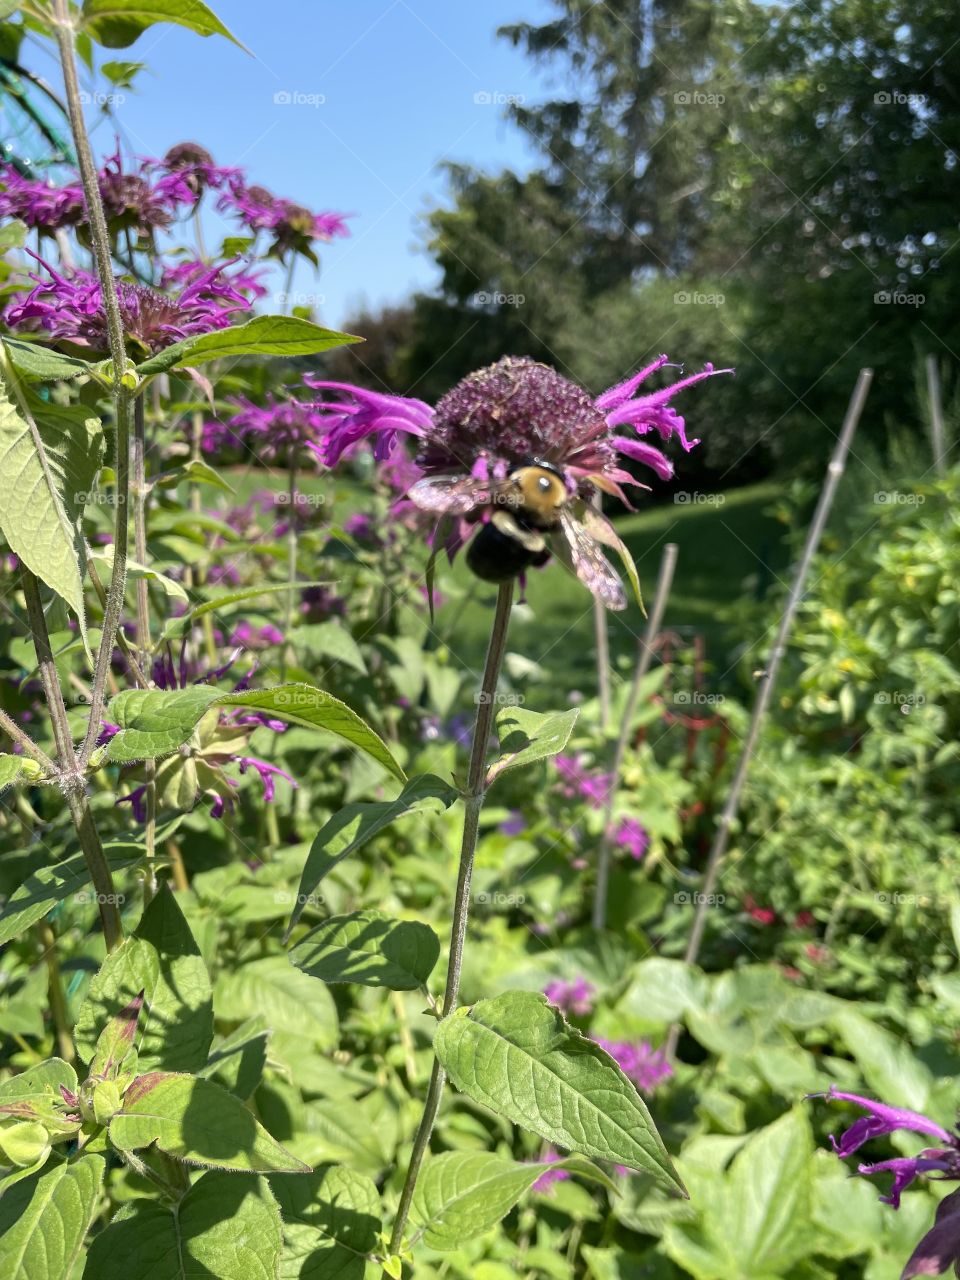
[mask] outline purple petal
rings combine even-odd
[[[839,1142],[831,1136],[831,1142],[836,1153],[842,1158],[849,1156],[870,1139],[903,1129],[935,1136],[948,1147],[954,1145],[954,1139],[951,1134],[926,1116],[907,1109],[893,1107],[861,1096],[839,1091],[832,1086],[826,1096],[830,1101],[839,1100],[851,1102],[867,1111],[869,1115],[860,1118],[843,1134]]]
[[[674,466],[661,451],[650,445],[625,437],[617,436],[612,439],[613,446],[621,453],[652,468],[662,480],[671,480],[674,474]]]
[[[901,1280],[911,1280],[915,1276],[940,1275],[960,1259],[960,1189],[945,1197],[937,1207],[934,1226],[920,1241],[903,1270]]]

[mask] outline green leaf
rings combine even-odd
[[[264,1019],[258,1015],[245,1022],[233,1032],[214,1043],[207,1063],[196,1074],[216,1081],[242,1100],[248,1099],[260,1083],[266,1061],[268,1030]]]
[[[82,15],[84,30],[103,46],[112,49],[129,47],[149,27],[161,21],[183,26],[204,37],[219,34],[243,48],[240,43],[202,0],[83,0]]]
[[[175,470],[165,474],[158,479],[158,483],[177,484],[185,481],[200,484],[207,484],[220,489],[229,493],[235,493],[233,486],[213,467],[200,458],[191,458]]]
[[[198,1280],[202,1277],[216,1277],[220,1280],[277,1280],[282,1244],[282,1226],[278,1206],[263,1179],[238,1178],[212,1170],[202,1175],[180,1200],[175,1211],[153,1201],[138,1199],[123,1207],[90,1247],[84,1280],[136,1280],[149,1275],[150,1280]]]
[[[66,407],[39,399],[27,390],[23,395],[36,427],[29,425],[8,395],[5,381],[0,387],[0,527],[10,547],[27,568],[62,597],[77,616],[83,634],[86,626],[83,595],[85,552],[82,530],[82,517],[87,493],[92,490],[102,459],[103,439],[100,421],[84,407]]]
[[[241,1022],[260,1014],[272,1031],[295,1033],[303,1042],[325,1049],[335,1048],[338,1042],[338,1026],[335,1005],[329,992],[292,967],[284,956],[278,955],[256,960],[220,974],[214,992],[214,1006],[217,1019],[229,1022]]]
[[[204,684],[175,690],[129,690],[120,694],[109,703],[107,717],[122,730],[110,740],[107,759],[123,763],[169,755],[187,742],[200,719],[211,707],[248,708],[264,711],[291,722],[331,733],[366,753],[401,781],[406,780],[403,770],[381,738],[348,706],[325,691],[306,684],[286,684],[271,689],[224,693]]]
[[[24,1180],[9,1188],[0,1200],[0,1275],[18,1280],[68,1280],[96,1208],[104,1175],[105,1161],[96,1154],[86,1154],[76,1159],[56,1166],[37,1177]]]
[[[30,382],[43,382],[71,380],[90,373],[90,366],[84,361],[67,356],[40,344],[4,337],[1,342],[11,363],[19,375]]]
[[[21,248],[26,242],[28,231],[26,224],[17,219],[13,219],[0,228],[0,253],[4,253],[11,248]],[[0,22],[11,14],[19,7],[19,0],[0,0]]]
[[[324,660],[323,665],[331,667],[341,664],[366,674],[367,667],[359,646],[347,628],[339,621],[329,620],[319,623],[297,627],[290,636],[297,647],[305,650],[308,655]]]
[[[257,316],[245,323],[180,341],[151,357],[136,368],[142,377],[177,368],[191,367],[218,358],[266,355],[293,357],[313,354],[346,344],[362,341],[359,337],[326,329],[310,321],[294,316]],[[180,0],[186,5],[190,0]]]
[[[0,752],[0,792],[10,786],[20,783],[28,784],[35,781],[41,776],[43,771],[36,761],[29,758]]]
[[[288,938],[306,905],[325,876],[341,861],[399,818],[430,812],[440,812],[449,807],[458,797],[458,790],[432,775],[421,775],[410,780],[395,799],[388,801],[355,803],[347,805],[331,817],[314,838],[302,873],[296,902],[287,931]]]
[[[62,1118],[64,1103],[60,1089],[61,1085],[73,1094],[77,1089],[77,1077],[73,1068],[60,1058],[48,1059],[0,1084],[0,1117],[14,1116],[25,1119],[39,1119],[48,1122],[48,1128],[70,1133],[76,1127]]]
[[[456,1087],[472,1098],[559,1147],[649,1173],[659,1183],[683,1194],[683,1187],[642,1099],[616,1063],[599,1046],[571,1027],[540,993],[512,992],[476,1004],[470,1011],[460,1010],[439,1022],[434,1043],[435,1053]]]
[[[161,641],[181,636],[199,619],[209,613],[215,613],[226,609],[234,604],[241,603],[264,595],[290,591],[291,584],[287,583],[266,584],[218,594],[193,608],[179,617],[168,619],[160,636]],[[299,590],[312,586],[324,585],[317,582],[292,583],[294,590]]]
[[[528,765],[560,753],[568,742],[579,713],[578,707],[562,712],[544,714],[511,707],[501,710],[495,718],[502,754],[489,768],[487,776],[488,785],[507,770]]]
[[[440,951],[439,938],[429,926],[419,922],[394,920],[379,911],[369,910],[330,918],[311,930],[290,952],[290,959],[300,970],[327,983],[356,983],[369,986],[383,986],[393,990],[415,990],[424,984],[437,963]]]
[[[422,1237],[426,1246],[439,1251],[458,1250],[463,1242],[486,1232],[499,1223],[542,1175],[552,1169],[570,1168],[590,1174],[596,1173],[583,1161],[516,1162],[489,1152],[452,1151],[429,1159],[420,1173],[411,1208],[411,1224],[417,1229],[416,1240]]]
[[[146,1004],[139,1023],[137,1047],[141,1069],[194,1070],[206,1063],[213,1034],[212,994],[207,970],[186,921],[169,886],[163,885],[147,908],[134,935],[123,942],[106,960],[92,981],[77,1021],[75,1036],[78,1054],[86,1062],[91,1061],[99,1035],[107,1024],[143,990]]]
[[[144,566],[129,558],[126,563],[127,576],[132,581],[143,579],[157,583],[168,597],[188,603],[190,597],[182,584],[152,568]],[[108,578],[112,572],[113,558],[113,547],[91,552],[92,559],[104,562]]]
[[[124,1094],[122,1110],[111,1118],[108,1131],[111,1142],[122,1151],[135,1151],[155,1143],[159,1150],[185,1162],[208,1167],[256,1172],[304,1172],[310,1170],[271,1137],[238,1098],[212,1081],[157,1071],[138,1076]]]
[[[271,1178],[271,1187],[279,1203],[284,1225],[284,1248],[281,1271],[284,1280],[363,1280],[367,1255],[376,1250],[381,1223],[380,1196],[372,1179],[343,1167],[329,1166],[297,1179]]]
[[[89,1069],[89,1078],[101,1077],[114,1083],[120,1073],[119,1069],[131,1052],[144,1002],[144,994],[142,990],[126,1007],[108,1021],[99,1035]]]
[[[83,892],[91,879],[84,854],[76,853],[55,865],[39,867],[9,896],[0,912],[0,946],[9,941],[46,916],[58,903]],[[142,847],[125,842],[104,848],[113,870],[123,870],[137,862],[144,851]]]

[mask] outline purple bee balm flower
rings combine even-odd
[[[48,233],[77,224],[84,217],[84,200],[82,187],[79,182],[62,187],[56,187],[43,180],[24,177],[11,165],[3,165],[0,169],[0,217],[19,220],[42,233]]]
[[[556,755],[554,762],[561,781],[559,788],[561,795],[569,799],[578,797],[584,799],[592,807],[598,809],[605,807],[615,780],[612,774],[588,770],[584,765],[581,757],[579,753],[572,755]]]
[[[217,206],[220,211],[235,214],[248,229],[254,231],[266,230],[275,237],[268,253],[281,258],[290,250],[312,257],[311,244],[315,241],[328,241],[337,236],[350,235],[344,215],[333,213],[316,214],[291,200],[278,197],[262,186],[248,185],[241,177],[228,182]]]
[[[350,385],[306,379],[308,385],[338,395],[326,408],[329,425],[319,450],[323,461],[331,467],[357,442],[372,436],[377,460],[388,458],[401,431],[418,440],[417,464],[425,474],[409,491],[409,499],[426,512],[456,522],[447,545],[451,557],[470,535],[493,520],[501,535],[504,529],[531,553],[530,564],[544,564],[552,549],[610,609],[627,606],[622,584],[602,554],[601,546],[614,547],[632,570],[628,553],[609,520],[594,508],[591,501],[598,491],[616,496],[629,505],[622,486],[639,484],[621,460],[642,462],[664,479],[673,475],[673,466],[661,451],[641,438],[653,432],[664,442],[676,437],[686,451],[698,442],[687,437],[685,421],[669,403],[676,394],[696,382],[726,371],[710,367],[650,394],[638,396],[639,386],[668,363],[663,355],[634,376],[595,399],[554,370],[531,359],[509,357],[462,380],[432,408],[420,400],[371,392]],[[535,466],[547,475],[525,476],[526,484],[538,484],[542,502],[552,486],[550,520],[542,526],[553,534],[549,548],[536,523],[527,528],[505,507],[524,512],[527,495],[518,474]],[[500,580],[477,556],[470,565],[483,576]]]
[[[255,629],[248,621],[242,621],[232,632],[229,642],[231,646],[239,646],[247,648],[261,648],[284,644],[284,639],[283,633],[269,623]]]
[[[618,846],[625,849],[635,860],[640,861],[644,856],[649,846],[650,840],[649,834],[646,829],[637,819],[627,817],[621,820],[614,833],[613,839]]]
[[[273,395],[268,395],[264,405],[257,405],[241,396],[233,400],[240,410],[225,424],[232,433],[247,440],[256,453],[268,460],[273,460],[279,455],[298,451],[305,446],[313,447],[321,434],[324,424],[322,415],[317,412],[314,405],[291,399],[278,402]]]
[[[168,192],[152,185],[149,179],[149,167],[143,167],[140,172],[125,172],[119,150],[107,159],[97,176],[105,216],[111,232],[129,230],[139,235],[156,229],[169,227],[173,222],[176,209],[176,199]]]
[[[249,310],[249,300],[234,288],[221,267],[213,267],[191,282],[176,296],[122,280],[116,280],[122,322],[130,347],[154,353],[184,338],[228,327],[239,313]],[[44,330],[54,337],[84,343],[104,354],[108,350],[107,325],[98,278],[80,269],[62,275],[38,258],[51,278],[47,281],[32,274],[36,287],[25,297],[6,308],[5,319],[10,326]]]
[[[532,1185],[532,1190],[541,1193],[549,1193],[555,1184],[570,1179],[571,1175],[569,1171],[564,1169],[547,1169]],[[556,1148],[550,1146],[545,1150],[541,1159],[530,1163],[541,1163],[548,1165],[564,1158]]]
[[[937,1174],[948,1180],[960,1180],[960,1136],[948,1131],[925,1115],[908,1109],[895,1107],[857,1095],[840,1091],[831,1086],[826,1096],[829,1101],[849,1101],[867,1112],[850,1126],[838,1140],[831,1135],[831,1145],[838,1156],[843,1159],[854,1153],[869,1140],[902,1130],[917,1132],[936,1138],[942,1145],[936,1148],[926,1148],[915,1157],[899,1157],[870,1164],[858,1164],[858,1172],[865,1175],[881,1172],[893,1173],[893,1182],[889,1193],[879,1198],[898,1209],[902,1191],[922,1174]],[[903,1275],[939,1274],[935,1272],[912,1271]]]
[[[581,976],[569,982],[556,980],[548,984],[544,991],[549,1002],[566,1014],[581,1017],[587,1017],[593,1009],[592,997],[595,989],[586,979]]]
[[[662,1050],[656,1049],[646,1040],[636,1043],[613,1041],[598,1038],[596,1043],[614,1059],[623,1071],[637,1086],[640,1091],[648,1095],[652,1094],[661,1083],[672,1077],[674,1073]]]
[[[275,777],[283,777],[292,787],[297,788],[298,784],[293,777],[280,768],[256,757],[245,756],[234,758],[238,761],[241,774],[245,774],[251,768],[258,773],[263,783],[264,793],[264,800],[268,803],[273,801],[275,797]]]
[[[233,182],[241,182],[244,172],[238,168],[226,168],[216,165],[211,154],[197,143],[184,142],[170,148],[161,161],[150,162],[151,167],[164,173],[156,184],[158,190],[168,195],[171,200],[188,204],[195,204],[207,189],[221,190]]]

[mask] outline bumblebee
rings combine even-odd
[[[613,610],[626,608],[626,596],[621,581],[604,556],[599,542],[611,540],[605,523],[577,495],[569,492],[563,473],[547,461],[537,458],[526,461],[501,481],[488,481],[470,477],[441,476],[424,478],[415,484],[417,504],[429,510],[434,497],[437,511],[470,516],[479,508],[487,509],[489,516],[467,548],[467,563],[472,572],[484,581],[499,583],[514,578],[529,568],[543,566],[553,553]]]

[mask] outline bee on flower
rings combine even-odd
[[[666,481],[674,468],[663,452],[643,438],[653,432],[665,443],[675,436],[687,452],[700,441],[687,438],[684,420],[669,403],[680,390],[721,372],[710,366],[663,389],[639,396],[640,385],[669,362],[663,354],[638,373],[594,399],[587,392],[546,365],[527,358],[508,357],[463,379],[433,407],[421,400],[384,394],[342,383],[306,377],[307,386],[338,396],[314,406],[327,422],[321,442],[311,446],[327,466],[334,467],[347,449],[372,436],[377,460],[389,458],[399,433],[413,435],[419,444],[416,462],[422,473],[406,495],[412,503],[438,520],[433,545],[445,544],[450,559],[467,543],[467,565],[482,580],[506,582],[557,557],[608,607],[620,611],[628,602],[621,579],[606,558],[604,548],[616,550],[638,595],[637,576],[630,553],[594,500],[597,494],[610,494],[630,506],[623,486],[645,487],[623,466],[623,458],[646,465]]]

